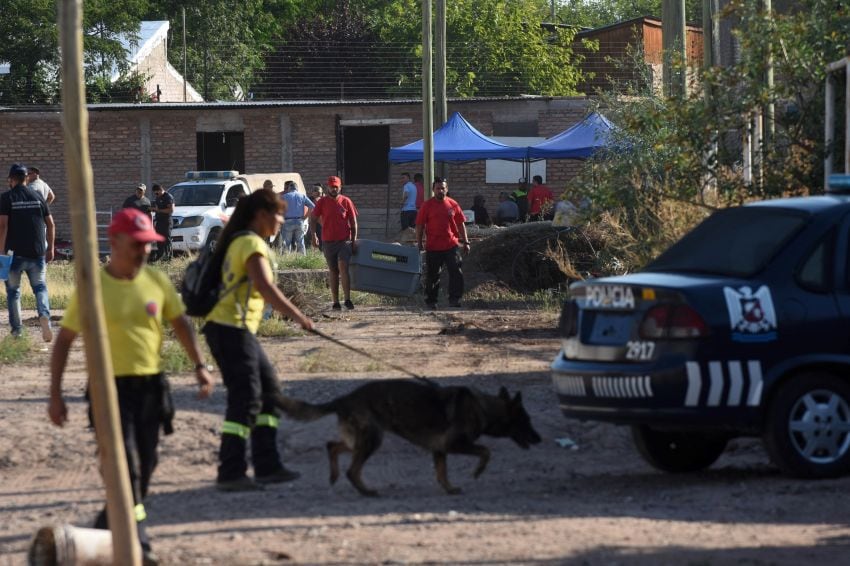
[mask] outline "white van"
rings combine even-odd
[[[187,180],[174,185],[167,190],[174,199],[175,209],[173,215],[172,246],[175,251],[195,252],[205,248],[213,249],[224,224],[230,217],[239,198],[261,188],[266,179],[272,180],[275,192],[282,193],[285,181],[294,181],[300,192],[305,193],[303,182],[299,173],[265,173],[242,175],[237,171],[190,171],[185,174]]]

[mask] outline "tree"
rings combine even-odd
[[[637,92],[631,97],[610,96],[602,101],[603,110],[620,128],[619,150],[590,161],[580,177],[573,182],[573,190],[587,189],[598,210],[617,216],[638,252],[635,269],[678,237],[690,224],[681,221],[681,212],[691,204],[704,212],[750,200],[797,194],[815,194],[822,191],[823,159],[829,149],[823,146],[825,65],[844,56],[850,20],[850,0],[801,0],[799,10],[771,18],[756,4],[747,0],[732,0],[722,15],[734,21],[741,48],[741,60],[728,67],[704,70],[701,79],[715,95],[706,99],[699,90],[684,98],[663,98],[652,92]],[[776,105],[775,141],[761,148],[761,178],[747,183],[742,174],[740,134],[747,126],[751,115],[771,101]],[[768,52],[772,54],[777,79],[772,90],[764,80]],[[680,213],[665,216],[665,202]]]
[[[60,89],[57,13],[56,3],[50,0],[7,0],[9,4],[0,20],[0,36],[7,38],[0,46],[0,61],[11,62],[10,74],[0,80],[0,102],[11,105],[24,104],[49,104],[58,102]],[[118,7],[110,0],[87,0],[83,15],[85,70],[87,88],[96,83],[103,83],[103,77],[110,77],[114,68],[126,72],[128,65],[126,54],[118,38],[120,34],[131,35],[137,32],[142,14],[147,5],[146,0],[126,0]]]
[[[662,0],[561,0],[557,9],[558,19],[564,23],[593,28],[608,25],[643,16],[654,16],[660,18],[662,13]],[[686,0],[686,15],[689,22],[700,23],[702,19],[702,0]]]
[[[547,95],[572,95],[583,76],[578,66],[581,58],[573,52],[573,40],[578,29],[570,27],[545,27],[541,25],[548,17],[547,1],[543,0],[510,1],[506,0],[457,0],[447,3],[447,90],[450,95],[462,97],[528,93]],[[421,3],[417,0],[391,0],[384,8],[371,14],[373,25],[385,42],[401,46],[407,45],[408,60],[402,62],[397,71],[399,85],[420,83],[420,70],[406,61],[417,61],[421,56]]]
[[[271,50],[274,40],[280,36],[283,29],[294,20],[302,6],[307,6],[311,3],[294,0],[243,0],[236,2],[229,0],[151,0],[150,17],[170,20],[172,32],[172,47],[169,51],[170,62],[177,68],[183,69],[183,53],[181,41],[183,33],[182,8],[186,8],[186,20],[188,80],[198,87],[205,100],[238,100],[258,82],[257,76],[264,68],[264,55]]]

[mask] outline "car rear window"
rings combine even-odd
[[[644,271],[691,272],[737,277],[750,277],[761,271],[770,259],[798,233],[807,222],[809,214],[804,211],[767,206],[752,206],[727,209],[715,213],[695,228],[646,267]]]

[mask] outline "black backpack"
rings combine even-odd
[[[218,255],[211,251],[208,247],[204,247],[199,256],[187,266],[180,288],[180,293],[185,306],[187,315],[197,317],[205,317],[215,306],[222,297],[232,291],[246,279],[244,277],[226,290],[221,278],[221,270],[226,252]],[[234,233],[231,241],[240,235],[250,233],[248,231]]]

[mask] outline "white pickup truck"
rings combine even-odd
[[[173,215],[172,246],[175,251],[190,252],[197,252],[205,247],[213,249],[223,226],[230,217],[239,198],[261,188],[266,179],[273,180],[275,192],[282,192],[285,181],[294,181],[302,194],[305,190],[300,174],[296,173],[277,173],[240,175],[238,171],[191,171],[186,173],[186,180],[170,187],[168,191],[174,199],[175,209]]]

